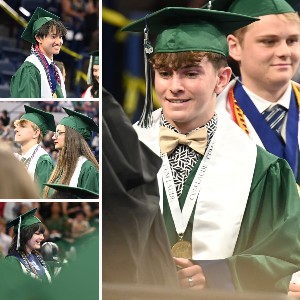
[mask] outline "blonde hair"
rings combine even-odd
[[[77,161],[80,156],[85,156],[88,160],[92,162],[97,169],[99,169],[99,165],[89,146],[80,133],[73,129],[65,125],[65,142],[63,148],[59,151],[58,160],[56,166],[53,171],[49,179],[48,183],[69,184],[73,174],[75,170]],[[43,198],[48,198],[49,189],[50,189],[47,185],[44,190]]]
[[[293,12],[289,13],[286,13],[275,15],[282,19],[292,22],[294,22],[299,25],[299,31],[300,29],[300,18],[297,12]],[[244,37],[246,33],[253,24],[257,23],[255,22],[254,22],[233,32],[233,35],[236,36],[236,37],[241,45],[243,45]],[[258,22],[260,22],[259,20]]]
[[[39,134],[37,142],[39,143],[43,140],[43,136],[44,137],[42,132],[40,128],[34,123],[30,121],[25,119],[20,119],[22,120],[16,120],[14,121],[14,125],[15,127],[19,126],[23,126],[21,125],[29,123],[33,129],[35,131],[39,130],[40,132],[40,134]]]
[[[14,155],[4,148],[0,148],[0,199],[39,199],[38,190],[37,186],[33,182],[24,166]]]

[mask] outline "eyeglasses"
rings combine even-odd
[[[58,131],[60,132],[54,132],[54,135],[56,138],[66,132]]]

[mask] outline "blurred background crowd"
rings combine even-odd
[[[57,66],[65,69],[66,76],[65,80],[68,98],[80,98],[82,94],[87,88],[86,77],[89,60],[89,53],[99,49],[99,0],[6,0],[0,2],[0,19],[1,17],[0,34],[0,98],[5,98],[9,97],[9,84],[12,76],[30,53],[30,44],[24,41],[20,38],[26,23],[30,18],[36,7],[41,7],[58,16],[64,24],[68,30],[66,38],[64,40],[64,46],[59,55],[55,56],[55,60],[58,61]]]

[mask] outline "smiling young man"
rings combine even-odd
[[[184,287],[195,289],[207,288],[246,291],[255,291],[286,292],[292,274],[300,264],[300,254],[298,250],[299,234],[300,203],[294,176],[287,162],[271,154],[259,147],[229,118],[215,113],[216,97],[227,85],[231,75],[231,69],[227,66],[226,59],[228,52],[226,34],[251,23],[257,19],[234,14],[211,10],[180,8],[165,8],[127,26],[124,30],[136,32],[145,32],[144,45],[146,58],[154,49],[150,59],[155,75],[155,88],[161,107],[150,115],[147,105],[142,119],[135,127],[140,140],[162,158],[162,167],[157,175],[160,193],[160,205],[164,218],[175,263],[179,266],[178,277],[180,284]],[[150,33],[157,34],[155,49],[151,46],[148,37]],[[280,247],[283,243],[291,246],[288,248]]]
[[[291,167],[297,182],[300,183],[299,144],[299,115],[300,95],[298,89],[291,80],[297,69],[300,61],[300,19],[297,12],[288,4],[295,2],[280,0],[275,1],[263,0],[248,1],[244,0],[215,0],[212,5],[214,9],[236,13],[241,13],[260,18],[260,22],[256,22],[234,32],[227,37],[229,48],[229,54],[239,65],[241,76],[231,81],[226,89],[218,96],[217,111],[227,111],[231,117],[257,144],[276,155],[287,160]]]
[[[60,69],[53,63],[53,56],[59,54],[63,42],[63,38],[66,34],[67,31],[64,25],[59,20],[58,22],[59,17],[43,9],[38,7],[35,11],[27,25],[21,37],[32,44],[31,51],[31,55],[27,57],[25,61],[17,71],[12,78],[10,87],[11,97],[14,98],[62,98],[66,97],[65,85]]]
[[[54,168],[54,164],[48,153],[39,145],[48,130],[55,131],[55,123],[53,115],[30,106],[24,105],[25,112],[20,119],[14,122],[15,130],[15,140],[21,147],[21,155],[15,154],[18,159],[23,162],[28,172],[39,187],[40,192],[42,192],[44,185],[48,180]]]

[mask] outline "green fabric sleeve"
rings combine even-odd
[[[54,168],[54,164],[49,155],[47,154],[45,154],[39,157],[37,164],[34,177],[35,177],[35,181],[37,182],[40,194],[41,196],[45,186],[42,184],[47,183]]]
[[[94,192],[99,193],[99,172],[97,169],[91,161],[86,161],[82,166],[77,185],[78,187],[85,188],[89,190]]]
[[[41,98],[41,78],[39,70],[30,62],[24,62],[21,66],[13,76],[11,81],[10,88],[11,98]]]
[[[276,291],[286,293],[288,288],[289,282],[292,274],[300,269],[300,238],[299,231],[300,203],[295,180],[292,172],[286,161],[270,154],[258,147],[258,151],[255,170],[248,201],[233,256],[229,258],[230,267],[232,272],[234,283],[237,290],[257,290],[273,292]]]

